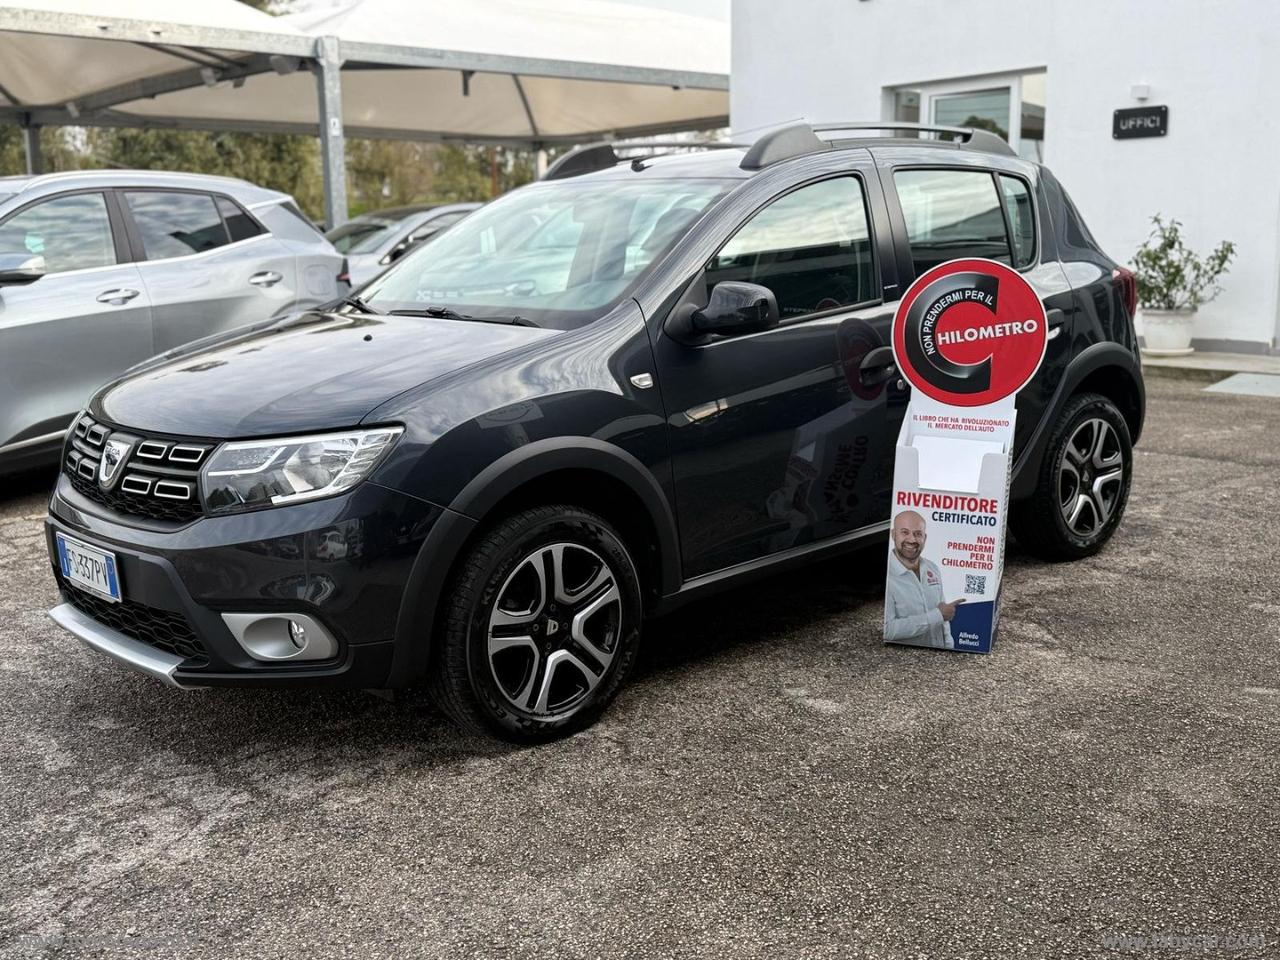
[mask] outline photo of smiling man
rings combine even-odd
[[[937,565],[923,556],[927,536],[924,518],[917,511],[905,510],[894,517],[891,529],[891,549],[888,561],[884,641],[946,649],[955,649],[949,626],[958,605],[965,602],[961,599],[949,603],[945,601],[941,572]]]

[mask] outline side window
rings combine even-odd
[[[788,193],[761,210],[730,239],[712,261],[707,271],[708,288],[726,279],[761,284],[773,291],[783,320],[876,299],[881,295],[873,258],[867,209],[859,180],[846,176],[819,182]]]
[[[988,172],[964,170],[904,170],[895,172],[894,179],[906,226],[912,257],[917,275],[946,261],[966,257],[980,257],[1010,264],[1010,247],[1003,213],[992,175]]]
[[[434,229],[439,229],[453,224],[467,216],[469,211],[456,211],[437,216],[428,221],[427,225]]]
[[[1021,268],[1031,264],[1035,257],[1035,224],[1031,194],[1027,185],[1021,179],[1001,174],[999,178],[1002,198],[1008,218],[1012,235],[1015,268]]]
[[[44,255],[47,272],[52,273],[111,265],[117,262],[109,216],[104,196],[100,193],[81,193],[53,198],[24,209],[0,225],[0,254]]]
[[[219,196],[215,198],[218,211],[222,215],[232,242],[250,238],[258,235],[263,232],[255,220],[251,217],[234,201],[226,197]]]
[[[211,196],[203,193],[140,191],[124,193],[141,236],[147,261],[188,255],[214,249],[229,242],[227,230]]]

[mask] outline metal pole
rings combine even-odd
[[[23,133],[24,147],[27,175],[36,175],[43,172],[43,160],[40,148],[40,126],[28,123],[22,126]]]
[[[320,140],[322,163],[326,223],[330,229],[345,222],[348,217],[346,186],[344,140],[341,99],[341,59],[338,37],[326,36],[318,39],[316,53]]]
[[[541,148],[536,151],[535,158],[535,179],[540,179],[545,175],[548,164],[548,155],[546,149]]]

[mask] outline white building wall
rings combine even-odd
[[[1128,262],[1156,212],[1182,220],[1193,248],[1205,252],[1223,238],[1234,240],[1240,250],[1219,299],[1200,310],[1195,335],[1200,346],[1257,351],[1274,350],[1280,325],[1280,6],[1273,0],[791,0],[733,0],[731,118],[734,131],[748,138],[756,128],[800,117],[821,120],[887,119],[893,116],[888,88],[999,73],[1047,69],[1045,160],[1063,182],[1104,249],[1118,261]],[[1162,138],[1115,141],[1110,134],[1114,109],[1141,105],[1129,92],[1138,82],[1150,85],[1148,104],[1169,106],[1169,134]]]

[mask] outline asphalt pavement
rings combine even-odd
[[[1150,379],[1148,428],[1137,451],[1133,496],[1122,528],[1097,558],[1050,566],[1010,552],[997,648],[987,657],[881,645],[883,553],[872,550],[704,602],[650,625],[638,673],[597,727],[551,746],[520,750],[460,735],[420,696],[392,703],[361,693],[170,690],[92,653],[45,618],[56,597],[40,529],[48,476],[0,486],[0,957],[811,957],[940,958],[963,957],[1280,956],[1280,402],[1202,392],[1203,384]]]

